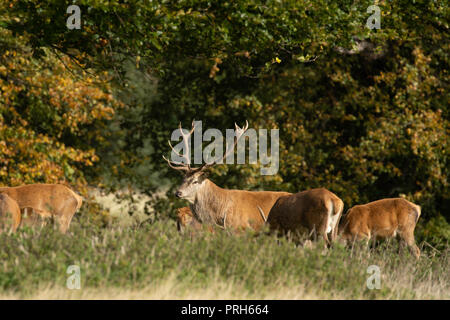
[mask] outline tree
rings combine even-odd
[[[106,74],[92,74],[75,67],[74,62],[67,56],[60,56],[44,48],[39,58],[34,58],[26,36],[13,37],[10,31],[0,28],[0,108],[0,180],[2,184],[13,186],[25,183],[45,182],[49,183],[66,182],[82,187],[86,182],[83,172],[99,160],[95,148],[106,142],[104,129],[108,120],[112,119],[115,109],[121,108],[121,103],[113,98]]]
[[[82,30],[68,30],[65,26],[67,2],[47,1],[9,1],[11,15],[17,16],[6,23],[7,28],[19,34],[28,33],[35,53],[45,48],[72,56],[98,71],[111,70],[115,76],[116,88],[129,106],[121,112],[120,128],[133,134],[126,137],[122,151],[138,156],[127,160],[128,166],[142,158],[152,164],[151,172],[163,172],[168,168],[160,156],[168,152],[166,141],[181,119],[186,127],[193,119],[204,120],[205,126],[224,129],[248,119],[252,127],[281,129],[280,172],[274,176],[260,177],[257,166],[218,167],[213,170],[214,180],[226,187],[277,189],[296,191],[319,186],[327,187],[342,197],[347,206],[384,197],[403,195],[423,206],[424,215],[447,214],[450,201],[448,178],[449,132],[448,87],[448,27],[445,4],[438,2],[380,1],[381,29],[370,30],[366,27],[367,9],[374,2],[284,1],[258,1],[246,0],[214,2],[199,0],[153,2],[131,1],[81,1]],[[150,98],[138,93],[145,75],[154,79]],[[143,180],[134,172],[126,171],[137,185]],[[137,68],[130,72],[130,62]],[[175,173],[168,176],[174,181]]]

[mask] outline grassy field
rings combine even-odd
[[[360,247],[350,249],[339,246],[325,251],[321,245],[305,248],[285,239],[278,240],[272,236],[247,233],[236,236],[223,232],[212,234],[206,233],[193,238],[178,233],[174,221],[166,220],[124,227],[115,222],[107,227],[99,227],[82,217],[74,221],[68,234],[63,236],[51,225],[35,229],[23,229],[15,234],[0,234],[0,298],[20,298],[45,299],[49,298],[106,299],[440,299],[450,299],[449,251],[447,246],[438,251],[422,245],[423,254],[420,260],[416,260],[407,252],[399,256],[396,243],[383,243],[371,249]],[[81,272],[81,290],[66,289],[67,268],[71,265],[79,265]],[[366,283],[369,276],[366,269],[371,265],[379,266],[381,274],[381,288],[369,290]]]

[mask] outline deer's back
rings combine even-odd
[[[280,197],[273,206],[269,214],[268,221],[271,229],[292,230],[296,230],[300,227],[304,227],[308,228],[320,225],[328,216],[329,207],[327,203],[329,201],[335,202],[336,201],[341,201],[338,197],[328,190],[323,188],[318,188],[304,191],[291,195]]]
[[[7,194],[17,202],[20,208],[30,207],[36,209],[47,210],[51,207],[59,209],[61,207],[68,205],[68,202],[79,201],[78,198],[72,190],[65,186],[60,184],[29,184],[31,185],[26,185],[14,187],[8,187],[0,188],[0,192]]]
[[[344,218],[344,226],[346,233],[355,233],[363,229],[370,231],[372,233],[376,233],[381,236],[389,236],[394,234],[399,227],[403,228],[414,227],[420,215],[420,207],[402,198],[389,198],[375,201],[362,205],[356,205],[350,209]]]

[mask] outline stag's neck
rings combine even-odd
[[[208,179],[206,179],[202,188],[197,194],[194,202],[191,206],[192,211],[201,222],[207,224],[217,224],[223,226],[226,215],[230,212],[230,208],[231,200],[229,196],[228,190],[221,188]]]

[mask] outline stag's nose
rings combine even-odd
[[[180,191],[176,191],[175,194],[176,197],[181,198],[182,193]]]

